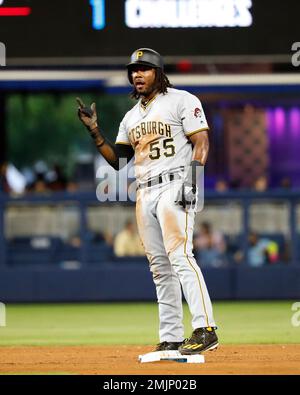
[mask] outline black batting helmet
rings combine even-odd
[[[126,66],[128,70],[128,79],[132,85],[131,68],[132,66],[136,65],[140,65],[149,66],[155,68],[159,68],[163,69],[163,62],[162,58],[160,54],[154,50],[149,48],[142,48],[135,50],[131,56],[131,60],[129,64],[126,65]]]

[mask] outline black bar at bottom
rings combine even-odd
[[[178,391],[191,392],[197,394],[201,391],[206,390],[213,393],[218,391],[217,385],[226,385],[230,393],[241,393],[241,389],[246,385],[250,388],[270,391],[273,386],[278,390],[286,390],[287,385],[296,385],[295,388],[299,388],[300,380],[300,376],[259,375],[255,376],[230,375],[226,376],[197,375],[167,375],[163,376],[151,375],[147,376],[129,375],[120,375],[104,376],[100,375],[98,376],[0,376],[0,382],[1,394],[6,394],[10,390],[22,391],[22,393],[39,394],[47,392],[55,394],[75,392],[85,394],[96,394],[108,392],[117,392],[138,393],[142,392],[151,393],[155,392]]]

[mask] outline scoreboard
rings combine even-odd
[[[53,63],[53,59],[65,60],[66,64],[73,58],[85,63],[85,59],[107,57],[128,57],[135,48],[142,47],[152,47],[166,56],[218,56],[245,55],[249,56],[262,55],[289,55],[294,42],[299,41],[299,28],[300,0],[122,0],[0,0],[0,40],[6,47],[7,65],[10,59],[17,59],[21,66],[24,59],[42,59],[46,62]]]

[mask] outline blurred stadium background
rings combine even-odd
[[[236,0],[219,1],[157,0],[106,0],[76,1],[0,0],[0,40],[6,47],[6,66],[0,68],[0,300],[5,303],[24,302],[155,301],[155,292],[146,259],[140,251],[136,237],[134,202],[98,202],[95,191],[99,183],[96,172],[103,161],[96,152],[92,142],[77,118],[76,95],[88,103],[96,101],[102,129],[113,142],[121,119],[133,103],[129,96],[130,89],[124,67],[132,51],[140,47],[154,48],[164,56],[167,73],[175,87],[186,89],[200,97],[210,124],[210,152],[205,175],[205,206],[203,212],[197,214],[195,233],[195,254],[206,279],[213,300],[278,299],[300,299],[300,72],[299,36],[299,2],[295,0],[280,1]],[[130,180],[125,170],[118,177],[126,188]],[[122,194],[116,183],[116,193]]]

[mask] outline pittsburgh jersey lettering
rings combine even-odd
[[[167,124],[165,124],[162,122],[153,121],[149,121],[147,122],[142,122],[137,126],[136,127],[131,129],[129,133],[129,138],[132,143],[135,144],[144,136],[147,135],[158,135],[167,137],[171,137],[171,125]]]

